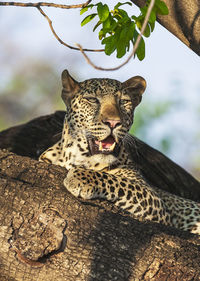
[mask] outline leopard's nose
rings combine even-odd
[[[103,123],[107,125],[112,129],[116,128],[117,126],[121,125],[121,124],[120,120],[113,120],[107,119],[109,120],[103,120]]]

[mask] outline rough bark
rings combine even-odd
[[[62,184],[67,172],[64,168],[40,162],[33,159],[51,144],[58,140],[61,131],[64,112],[57,112],[56,114],[39,118],[19,127],[15,127],[0,133],[0,148],[9,149],[0,151],[0,241],[1,248],[0,255],[0,280],[35,280],[41,281],[50,280],[85,280],[103,280],[107,281],[112,280],[200,280],[200,237],[191,234],[157,224],[149,223],[143,223],[136,221],[107,202],[98,200],[92,201],[80,201],[67,192]],[[193,198],[200,198],[200,184],[190,175],[163,155],[137,139],[133,139],[133,143],[129,143],[130,153],[151,182],[157,182],[160,187]],[[171,185],[177,188],[171,190]]]
[[[167,5],[169,9],[169,14],[166,16],[158,16],[158,22],[162,25],[169,31],[172,33],[191,49],[198,55],[200,55],[200,31],[199,33],[200,27],[200,0],[163,0]],[[132,2],[140,7],[144,5],[145,0],[132,0]]]

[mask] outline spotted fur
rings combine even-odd
[[[124,141],[128,136],[128,132],[133,121],[134,109],[139,103],[146,86],[145,80],[141,77],[137,76],[130,79],[123,83],[116,80],[108,79],[92,79],[79,83],[72,78],[66,70],[62,75],[63,90],[62,97],[66,105],[67,113],[65,118],[61,140],[42,154],[39,160],[44,161],[65,167],[69,171],[64,181],[64,185],[74,196],[89,199],[102,198],[112,202],[119,207],[132,214],[134,218],[144,221],[152,221],[171,226],[194,233],[200,234],[200,204],[168,193],[150,185],[145,179],[129,157],[124,145]]]

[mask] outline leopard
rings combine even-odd
[[[109,201],[123,211],[130,214],[134,219],[145,222],[149,221],[177,228],[178,229],[200,235],[200,205],[199,203],[170,193],[150,184],[146,179],[136,164],[130,157],[126,144],[130,138],[129,131],[134,121],[134,111],[141,101],[146,88],[146,82],[144,78],[140,76],[135,76],[123,82],[117,80],[106,78],[93,78],[80,82],[76,81],[65,69],[62,74],[62,98],[66,106],[66,113],[64,121],[61,139],[41,154],[39,160],[45,162],[61,166],[66,168],[67,172],[64,182],[65,187],[73,196],[86,200],[93,200],[97,199]]]

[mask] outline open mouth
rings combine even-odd
[[[115,140],[113,136],[109,135],[111,136],[109,136],[103,140],[99,141],[98,140],[90,139],[89,142],[90,151],[92,155],[97,154],[116,154],[118,145]]]

